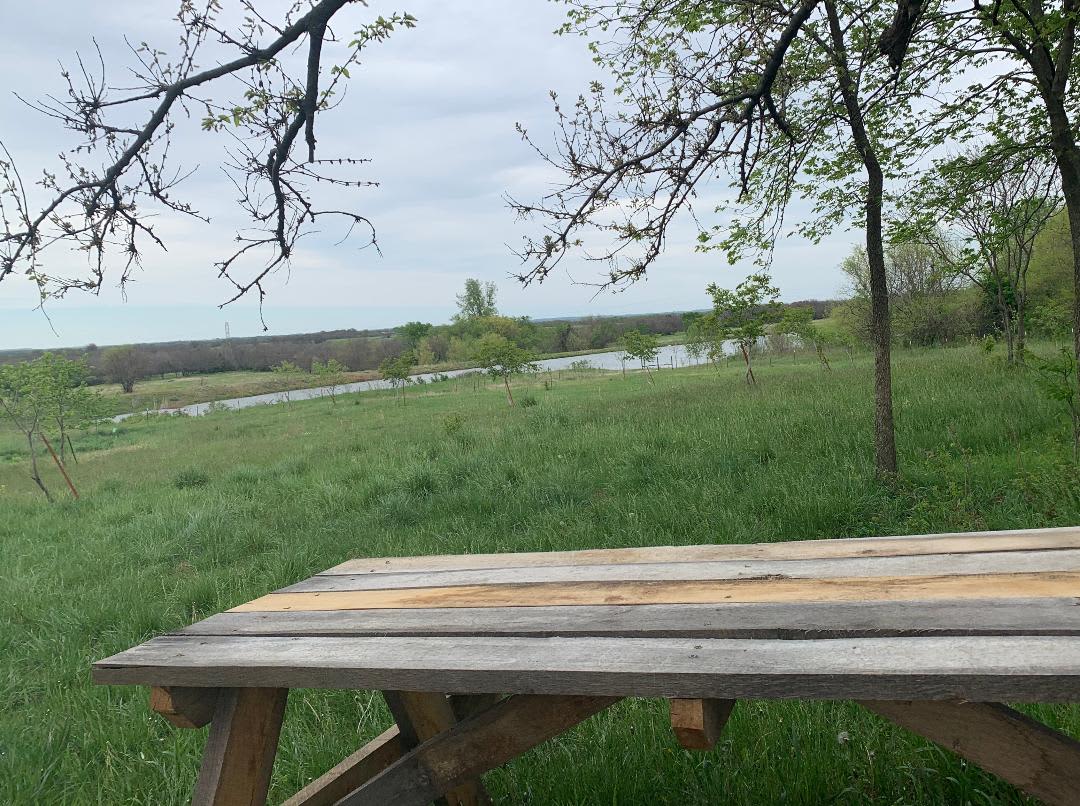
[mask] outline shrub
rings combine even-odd
[[[522,408],[527,408],[535,406],[539,403],[536,397],[532,395],[524,395],[520,400],[520,404]]]
[[[460,435],[464,428],[466,421],[464,416],[461,413],[455,412],[447,415],[443,418],[442,423],[443,430],[447,435],[452,437]]]

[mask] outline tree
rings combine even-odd
[[[464,291],[456,297],[459,312],[453,317],[455,322],[467,321],[485,317],[493,317],[498,315],[495,301],[497,291],[495,283],[491,282],[480,283],[482,281],[472,278],[465,280]]]
[[[961,12],[962,25],[956,29],[965,36],[953,38],[953,47],[966,53],[976,66],[985,66],[987,59],[995,59],[1000,66],[987,81],[980,73],[955,104],[948,106],[942,114],[949,115],[953,136],[978,135],[987,129],[997,132],[1004,142],[1005,154],[1023,155],[1047,148],[1054,157],[1068,216],[1072,256],[1073,307],[1072,320],[1074,361],[1080,362],[1080,145],[1078,141],[1078,81],[1080,77],[1080,61],[1077,57],[1077,25],[1080,20],[1080,8],[1075,0],[998,0],[991,4],[976,3]],[[934,9],[930,17],[947,20],[958,12],[946,5]],[[901,7],[909,6],[918,17],[921,4],[918,0],[900,0]],[[1080,385],[1080,375],[1072,380]]]
[[[71,442],[70,431],[84,428],[105,415],[106,409],[102,397],[88,387],[89,368],[85,359],[71,360],[46,352],[34,362],[41,369],[38,374],[39,382],[43,384],[46,407],[46,420],[55,428],[59,446],[59,459],[62,464],[66,462],[66,457],[69,447],[74,457],[74,449]]]
[[[659,350],[659,346],[655,336],[636,330],[629,330],[622,335],[622,339],[624,350],[629,357],[637,359],[645,370],[650,383],[652,383],[650,365],[656,360]]]
[[[280,387],[286,404],[291,406],[290,388],[292,383],[292,378],[304,372],[301,367],[291,361],[283,359],[281,362],[271,367],[271,371],[281,379]]]
[[[1060,206],[1055,166],[1046,153],[1032,152],[1007,156],[999,144],[988,149],[971,150],[958,157],[938,163],[937,170],[910,199],[913,207],[901,231],[903,237],[931,245],[939,262],[954,275],[962,275],[983,290],[997,312],[1009,363],[1023,363],[1026,346],[1026,323],[1028,312],[1028,274],[1037,237]]]
[[[776,326],[776,331],[788,334],[794,335],[803,346],[813,346],[822,368],[831,371],[829,360],[824,351],[826,339],[814,324],[813,317],[814,313],[813,308],[804,306],[790,306],[785,309]]]
[[[405,402],[405,391],[410,379],[412,367],[416,364],[415,354],[411,351],[406,351],[395,357],[385,359],[380,366],[380,372],[383,378],[391,383],[392,388],[400,388],[402,404]]]
[[[433,324],[416,321],[412,321],[400,326],[395,329],[395,332],[405,339],[409,349],[415,350],[423,339],[430,334],[434,327]]]
[[[193,116],[207,132],[228,131],[233,146],[224,165],[239,193],[238,204],[251,221],[236,237],[237,247],[217,264],[217,273],[234,287],[226,304],[253,290],[263,299],[263,281],[271,271],[289,263],[299,239],[326,219],[342,219],[349,230],[365,228],[375,244],[374,227],[362,214],[318,204],[310,188],[368,187],[349,173],[364,160],[354,158],[316,159],[316,118],[338,104],[344,87],[365,48],[388,38],[397,27],[414,28],[416,18],[402,13],[355,20],[346,11],[366,6],[349,0],[289,0],[277,20],[264,17],[253,0],[242,0],[235,25],[221,3],[182,3],[176,18],[181,28],[179,48],[172,54],[145,43],[133,48],[135,63],[118,89],[105,83],[105,67],[99,51],[100,71],[80,57],[78,71],[61,70],[68,88],[65,97],[51,96],[36,108],[82,139],[63,156],[60,171],[45,170],[39,183],[26,182],[5,147],[0,162],[0,205],[5,228],[0,240],[0,281],[22,269],[36,282],[43,300],[75,290],[99,291],[109,265],[119,262],[121,287],[129,280],[145,245],[166,246],[154,223],[154,212],[163,210],[205,219],[191,204],[176,197],[176,188],[190,172],[172,165],[169,152],[177,130]],[[88,252],[89,274],[66,277],[46,270],[50,247],[58,244]],[[242,99],[228,98],[227,86],[238,86]],[[301,49],[302,61],[284,57]],[[352,29],[352,36],[335,35]]]
[[[915,19],[879,1],[803,0],[791,6],[763,6],[755,1],[607,4],[573,0],[565,32],[591,36],[594,58],[615,76],[611,102],[599,82],[567,114],[557,102],[560,142],[553,157],[538,148],[542,156],[565,174],[566,182],[538,203],[511,202],[521,215],[543,219],[545,234],[527,240],[520,254],[527,268],[518,276],[523,283],[542,281],[571,249],[587,246],[589,233],[600,233],[604,246],[585,255],[607,265],[606,286],[639,280],[663,251],[671,223],[709,181],[734,176],[737,206],[747,206],[746,214],[733,219],[724,206],[718,209],[724,224],[701,232],[701,248],[721,248],[733,261],[749,249],[767,254],[782,228],[788,203],[795,195],[811,198],[815,217],[799,229],[816,241],[840,224],[859,224],[865,231],[871,281],[871,316],[875,361],[874,385],[875,467],[884,475],[897,471],[892,409],[889,306],[884,271],[882,224],[887,176],[898,176],[931,142],[910,136],[911,98],[946,73],[940,67],[949,43],[932,33],[921,40],[913,38]],[[877,57],[879,49],[889,54],[892,65]]]
[[[48,393],[50,381],[44,377],[40,366],[34,362],[22,362],[0,366],[0,407],[15,427],[24,437],[30,453],[30,477],[51,504],[53,497],[38,471],[38,449],[35,440],[43,421],[49,412]]]
[[[336,405],[336,397],[339,387],[346,382],[346,367],[336,359],[330,358],[323,362],[313,361],[311,367],[312,374],[318,378],[319,382],[331,399],[332,405]]]
[[[99,396],[89,391],[85,383],[88,372],[84,362],[68,360],[50,353],[46,353],[32,361],[26,361],[0,367],[0,409],[26,440],[31,464],[31,478],[50,503],[53,499],[51,493],[41,477],[37,462],[37,439],[43,439],[43,430],[53,425],[58,433],[62,456],[57,458],[57,462],[62,463],[63,451],[70,429],[84,426],[103,415],[103,409]]]
[[[143,377],[144,369],[144,363],[142,355],[136,348],[129,346],[110,348],[102,356],[102,370],[109,381],[121,385],[123,393],[132,394],[136,382]]]
[[[492,378],[501,379],[504,384],[509,405],[514,407],[514,400],[509,382],[513,376],[536,370],[533,355],[498,333],[487,333],[478,340],[475,349],[474,358],[478,366],[486,370]]]
[[[706,288],[713,301],[713,311],[702,318],[715,333],[717,340],[733,340],[740,349],[746,366],[746,382],[754,386],[756,382],[752,367],[752,353],[767,331],[766,326],[779,318],[778,289],[770,285],[770,276],[763,274],[753,274],[732,290],[722,288],[713,282]]]

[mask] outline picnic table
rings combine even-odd
[[[199,804],[257,804],[265,801],[289,688],[382,690],[397,724],[290,798],[288,804],[423,804],[442,797],[452,804],[476,804],[487,800],[480,776],[628,696],[670,699],[672,728],[685,748],[712,747],[737,698],[855,700],[870,710],[945,747],[1050,804],[1080,804],[1080,744],[1001,702],[1080,702],[1080,528],[960,534],[534,553],[358,559],[93,664],[94,682],[151,686],[151,707],[181,727],[211,725],[193,798]]]

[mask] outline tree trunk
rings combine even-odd
[[[31,465],[31,478],[41,490],[49,503],[54,502],[50,492],[44,483],[39,473],[36,457],[36,450],[33,438],[33,432],[26,433],[30,453]]]
[[[504,383],[508,399],[509,404],[512,408],[515,404],[514,400],[508,380],[508,376],[504,376]]]
[[[1003,331],[1003,335],[1006,341],[1007,355],[1007,363],[1012,366],[1015,362],[1015,352],[1014,333],[1012,323],[1009,314],[1008,306],[1006,302],[999,281],[997,292],[998,304],[1002,322]]]
[[[874,438],[875,468],[880,475],[889,476],[898,471],[891,388],[891,328],[882,231],[883,172],[867,132],[855,85],[849,70],[842,29],[834,1],[828,0],[826,7],[834,53],[834,64],[854,144],[863,162],[867,175],[865,207],[866,242],[871,302],[871,337],[874,353]]]
[[[1026,306],[1026,278],[1021,278],[1018,288],[1018,292],[1016,296],[1016,359],[1017,363],[1023,365],[1026,346],[1025,312]]]
[[[747,348],[744,344],[740,344],[740,345],[746,366],[746,382],[750,385],[756,385],[756,378],[755,378],[752,370],[750,354]]]

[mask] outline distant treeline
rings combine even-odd
[[[285,360],[307,370],[313,362],[335,359],[352,371],[377,369],[383,361],[417,346],[417,339],[406,326],[398,329],[360,330],[348,329],[306,334],[140,344],[131,345],[141,378],[182,374],[205,374],[239,370],[266,371]],[[513,340],[537,353],[559,353],[615,347],[626,330],[637,330],[663,336],[685,330],[682,312],[538,321],[527,318],[498,317],[494,322],[460,321],[448,325],[426,326],[421,357],[432,363],[467,362],[472,359],[470,344],[477,329],[485,329],[492,323],[497,329],[512,324]],[[108,379],[104,358],[111,348],[91,344],[84,347],[59,349],[50,352],[74,359],[86,356],[94,383]],[[39,357],[44,350],[0,351],[0,365]],[[812,306],[817,317],[826,315],[831,303],[817,300],[797,304]]]

